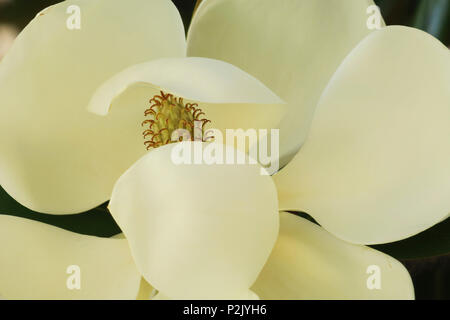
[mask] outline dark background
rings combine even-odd
[[[416,236],[406,240],[391,244],[375,246],[374,247],[400,260],[408,269],[413,279],[416,292],[416,299],[450,299],[450,219],[447,220],[428,230]],[[384,18],[388,25],[399,24],[419,28],[433,35],[445,44],[450,47],[450,0],[374,0],[380,7]],[[116,234],[121,231],[112,219],[104,205],[80,215],[64,216],[54,216],[36,213],[32,213],[9,197],[0,186],[0,197],[1,211],[12,215],[25,217],[52,224],[71,231],[100,236],[110,236]],[[60,2],[60,0],[0,0],[0,24],[10,24],[21,30],[40,11],[50,5]],[[187,31],[196,0],[173,0],[180,11]]]

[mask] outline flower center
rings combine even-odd
[[[174,95],[160,91],[160,94],[155,96],[149,100],[151,106],[145,110],[144,116],[150,118],[142,121],[142,126],[148,128],[143,132],[144,142],[147,149],[156,148],[170,143],[189,140],[194,141],[194,140],[207,141],[203,138],[205,133],[205,125],[211,121],[205,118],[205,113],[200,109],[196,103],[184,103],[182,98],[175,97]],[[178,133],[176,136],[172,133]],[[178,134],[182,132],[185,134]]]

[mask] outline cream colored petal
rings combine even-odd
[[[270,176],[261,174],[259,165],[243,164],[239,165],[227,164],[175,164],[172,157],[178,148],[189,147],[201,148],[209,145],[201,142],[184,142],[160,147],[145,156],[134,165],[120,178],[115,186],[110,204],[111,213],[123,231],[129,241],[132,253],[138,267],[145,279],[160,292],[160,296],[175,299],[238,299],[252,295],[249,290],[273,248],[278,232],[278,206],[275,187]],[[224,148],[224,154],[235,151],[229,146]]]
[[[127,241],[115,239],[100,238],[72,233],[52,226],[29,220],[0,214],[0,241],[2,245],[0,249],[0,295],[7,299],[135,299],[138,294],[141,277],[131,257]],[[79,283],[80,289],[73,288]]]
[[[277,129],[286,110],[284,102],[258,80],[232,65],[218,60],[190,57],[192,58],[183,58],[160,59],[130,67],[116,75],[104,83],[96,92],[89,105],[89,111],[99,115],[107,115],[110,110],[117,109],[125,109],[130,105],[141,105],[149,107],[148,100],[161,90],[184,98],[186,102],[197,103],[211,122],[209,127],[221,130],[225,138],[226,129]]]
[[[398,26],[386,28],[369,36],[348,56],[330,82],[318,107],[308,141],[293,161],[275,177],[282,209],[301,210],[309,213],[327,230],[350,242],[369,244],[391,242],[412,236],[432,226],[447,217],[450,210],[450,94],[450,54],[448,49],[430,35],[416,29]]]
[[[336,238],[320,227],[304,219],[288,213],[280,212],[280,234],[272,254],[252,289],[263,299],[414,299],[414,288],[409,274],[402,264],[393,258],[373,249],[359,245],[353,245]]]
[[[254,292],[250,291],[248,293],[238,297],[235,296],[234,295],[233,300],[260,300],[260,299]],[[161,293],[159,293],[157,294],[150,299],[152,300],[174,300],[170,298]],[[214,299],[209,299],[212,300],[216,300]]]
[[[118,233],[120,234],[117,234],[111,237],[113,239],[126,239],[123,233]]]
[[[374,3],[370,0],[287,0],[283,1],[263,0],[204,0],[196,13],[190,28],[188,38],[188,56],[197,56],[214,58],[234,64],[259,79],[289,104],[289,109],[281,125],[281,147],[282,163],[286,163],[296,152],[305,139],[315,107],[322,92],[331,77],[341,62],[354,46],[370,32],[367,26],[367,21],[370,16],[367,12],[368,7]]]
[[[140,125],[143,109],[143,105],[130,105],[125,109],[115,110],[106,117],[99,117],[87,111],[88,102],[98,86],[118,72],[131,65],[162,57],[181,57],[185,55],[186,43],[181,19],[174,5],[168,0],[94,0],[70,0],[55,5],[40,13],[21,33],[0,65],[0,95],[2,100],[0,108],[0,183],[14,198],[27,207],[40,212],[64,214],[82,212],[98,205],[109,199],[113,184],[123,171],[144,154]],[[76,10],[68,12],[69,7],[76,5],[80,10],[80,29],[73,28]]]
[[[143,278],[141,278],[139,289],[139,291],[136,298],[138,300],[149,300],[153,298],[156,294],[156,290]]]
[[[191,57],[189,58],[178,58],[160,59],[132,66],[114,76],[103,84],[92,97],[88,109],[94,113],[107,116],[112,100],[134,84],[146,84],[155,86],[187,99],[207,103],[218,104],[222,103],[275,104],[285,103],[259,81],[231,64],[212,59]]]

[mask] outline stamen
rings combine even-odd
[[[199,108],[197,103],[190,103],[184,104],[183,97],[176,97],[171,94],[162,91],[149,100],[151,106],[144,111],[144,116],[150,118],[143,121],[140,125],[148,128],[142,134],[145,140],[144,144],[148,150],[152,148],[156,148],[176,141],[171,141],[171,137],[173,132],[178,129],[188,130],[192,142],[194,139],[195,120],[202,122],[202,141],[210,141],[215,137],[209,136],[205,136],[205,126],[212,121],[205,118],[205,113]],[[182,141],[183,137],[180,136],[178,141]]]

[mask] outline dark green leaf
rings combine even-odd
[[[448,39],[447,37],[449,33],[450,23],[449,25],[450,13],[450,1],[446,0],[430,0],[426,1],[422,1],[414,17],[413,26],[421,29],[444,41]]]
[[[418,28],[431,34],[445,44],[450,46],[450,0],[444,0],[375,0],[376,4],[380,6],[383,17],[388,25],[404,25]]]
[[[450,218],[413,237],[400,241],[387,244],[371,246],[374,248],[398,259],[405,260],[439,256],[449,254],[450,252]]]
[[[376,249],[400,260],[407,260],[428,258],[432,258],[445,255],[450,255],[450,217],[444,221],[425,231],[413,237],[392,243],[370,246]],[[302,212],[289,212],[291,213],[308,220],[319,225],[309,214]]]
[[[290,213],[300,217],[309,221],[315,224],[319,225],[313,217],[306,213],[302,212],[288,211]]]
[[[37,221],[56,226],[77,233],[102,237],[110,237],[121,232],[120,229],[111,216],[105,204],[87,212],[78,214],[68,215],[54,215],[38,213],[26,208],[17,202],[11,197],[0,187],[0,214],[10,215],[20,217]]]

